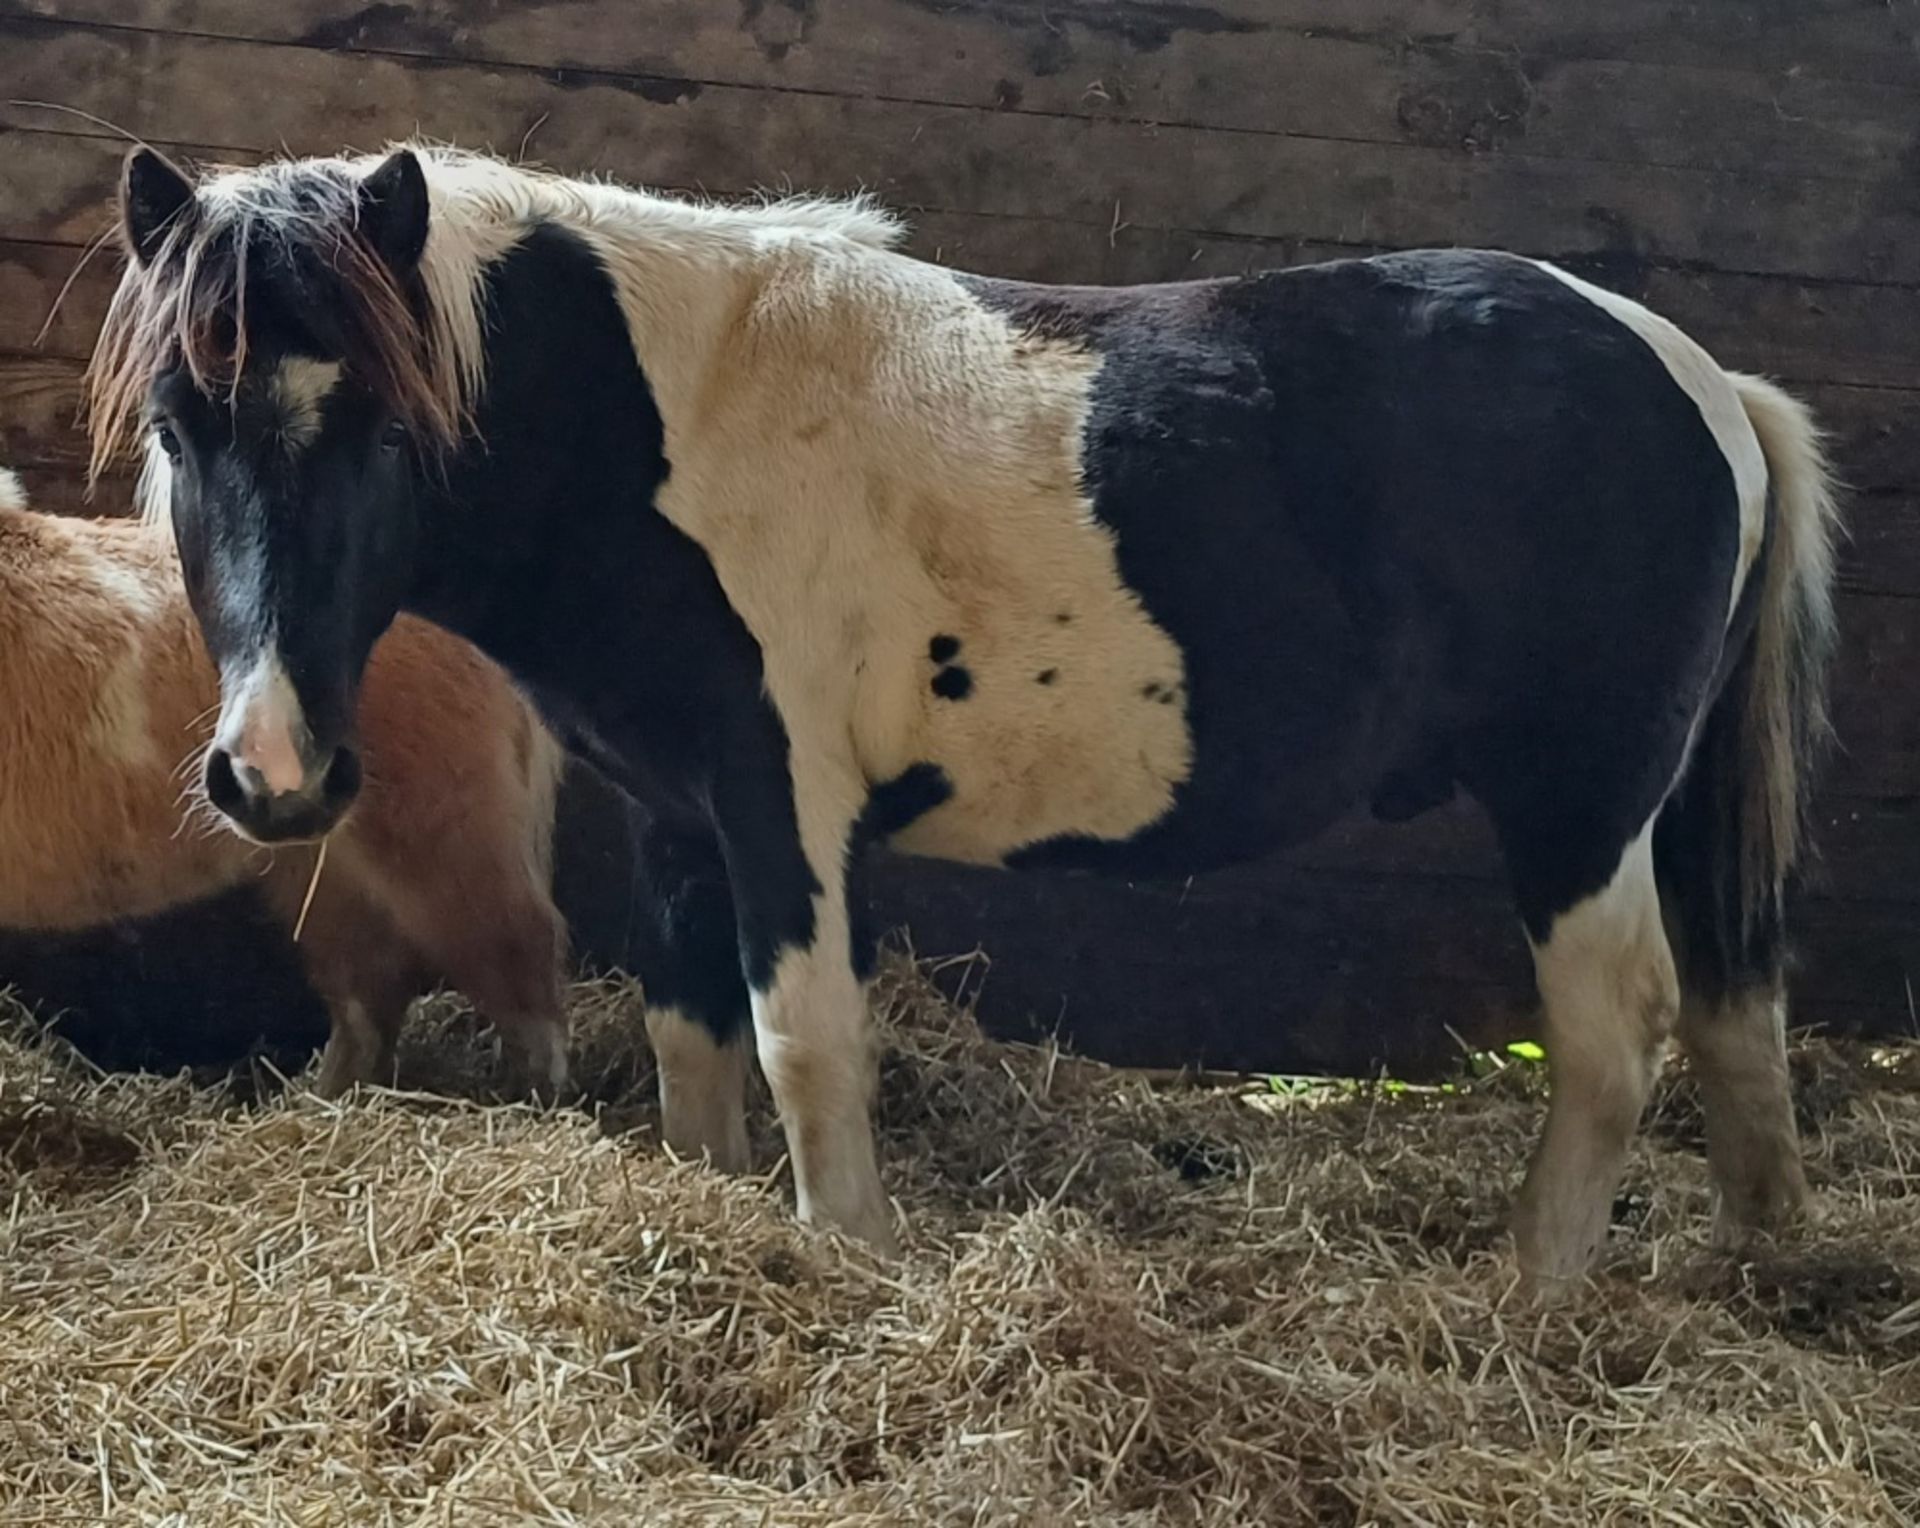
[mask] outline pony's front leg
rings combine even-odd
[[[758,1055],[780,1116],[794,1173],[800,1219],[831,1228],[889,1254],[898,1249],[891,1208],[880,1181],[870,1114],[876,1073],[864,986],[854,967],[848,901],[848,839],[865,797],[865,786],[851,769],[829,770],[796,756],[790,793],[757,791],[757,810],[722,812],[719,824],[734,893]]]

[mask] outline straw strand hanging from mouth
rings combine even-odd
[[[301,940],[327,858],[328,838],[322,838],[319,842],[318,851],[313,869],[293,931],[293,940],[297,945]]]

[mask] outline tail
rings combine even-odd
[[[1728,373],[1768,463],[1770,521],[1745,622],[1733,629],[1742,644],[1697,741],[1688,773],[1669,801],[1656,828],[1656,860],[1677,929],[1676,950],[1690,988],[1718,994],[1778,979],[1784,959],[1785,900],[1807,851],[1811,781],[1828,739],[1827,680],[1836,637],[1833,591],[1838,518],[1837,491],[1818,426],[1803,404],[1764,379]]]
[[[25,511],[28,506],[26,491],[18,475],[10,469],[0,466],[0,511]]]

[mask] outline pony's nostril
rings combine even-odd
[[[208,798],[214,806],[223,812],[231,814],[237,812],[245,803],[247,795],[236,772],[230,753],[226,749],[214,748],[207,755],[204,774],[204,783]]]
[[[321,797],[330,805],[351,802],[357,795],[363,782],[363,768],[356,749],[343,745],[336,750],[324,777]]]

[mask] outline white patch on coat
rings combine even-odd
[[[1678,980],[1663,924],[1652,864],[1652,821],[1626,848],[1608,884],[1554,919],[1547,939],[1533,948],[1536,978],[1542,1001],[1551,1092],[1546,1128],[1516,1205],[1514,1227],[1522,1267],[1537,1278],[1572,1279],[1587,1272],[1605,1239],[1614,1196],[1631,1142],[1679,1013]]]
[[[1736,569],[1728,601],[1729,620],[1765,537],[1767,511],[1768,466],[1734,379],[1700,345],[1669,321],[1634,301],[1594,285],[1545,261],[1535,262],[1633,331],[1665,365],[1676,385],[1692,399],[1728,463],[1735,484],[1740,520],[1740,535]]]
[[[706,1025],[690,1018],[674,1007],[649,1004],[644,1019],[657,1066],[664,1142],[679,1158],[706,1161],[721,1172],[745,1173],[751,1165],[745,1118],[745,1094],[749,1063],[748,1036],[744,1031],[724,1045],[716,1041]]]
[[[595,231],[592,238],[612,274],[664,421],[673,473],[659,495],[660,509],[707,550],[731,603],[762,644],[768,691],[790,730],[804,718],[840,732],[867,783],[891,778],[918,761],[937,763],[953,783],[953,798],[895,839],[907,851],[992,864],[1023,845],[1064,834],[1123,839],[1165,815],[1192,766],[1182,653],[1121,579],[1113,536],[1096,518],[1081,486],[1081,444],[1100,360],[1071,345],[1029,337],[980,303],[951,273],[859,243],[786,233],[722,266]],[[965,670],[966,698],[943,698],[934,688],[942,667]],[[956,638],[959,650],[944,663],[929,656],[934,637]]]
[[[276,795],[294,795],[308,787],[306,761],[310,740],[299,698],[277,652],[269,643],[243,674],[222,684],[223,701],[215,733],[215,746],[229,753],[237,765],[257,771],[268,791]]]
[[[320,431],[324,402],[338,384],[342,373],[340,365],[299,356],[289,356],[281,360],[275,370],[270,385],[271,399],[277,415],[281,438],[291,450],[297,450],[311,443]]]
[[[865,787],[841,737],[839,748],[816,714],[808,713],[792,740],[793,797],[802,853],[821,890],[813,896],[814,930],[810,944],[781,951],[767,987],[750,992],[757,1051],[786,1135],[801,1219],[837,1229],[885,1253],[897,1247],[890,1205],[879,1177],[870,1113],[877,1073],[865,992],[848,958],[850,935],[845,882],[847,836],[865,801]]]
[[[432,300],[432,343],[468,401],[478,392],[486,355],[480,276],[538,223],[573,231],[605,261],[664,422],[672,471],[659,507],[710,555],[727,595],[766,653],[766,687],[790,729],[806,716],[846,737],[865,783],[889,779],[916,762],[937,763],[954,783],[954,798],[900,836],[900,848],[983,863],[1060,834],[1124,839],[1165,815],[1192,766],[1182,653],[1121,580],[1113,536],[1094,516],[1081,486],[1081,444],[1100,359],[1070,344],[1027,335],[978,301],[951,272],[894,254],[899,226],[864,202],[715,206],[532,172],[483,156],[417,147],[432,204],[421,275]],[[971,690],[964,701],[939,698],[929,641],[956,636]],[[217,197],[271,204],[272,165],[218,178]],[[353,176],[372,172],[384,155],[333,162]]]
[[[23,483],[13,470],[0,467],[0,512],[14,512],[25,511],[28,507],[27,495]]]

